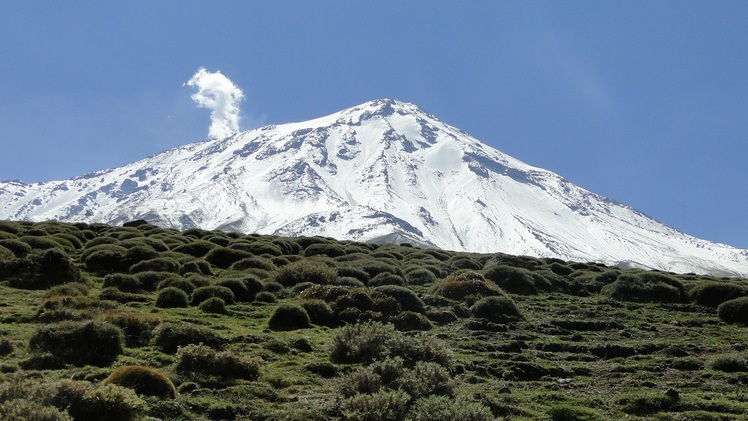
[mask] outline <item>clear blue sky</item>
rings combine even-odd
[[[699,237],[748,249],[748,2],[742,1],[339,1],[21,1],[0,1],[0,180],[19,179],[28,182],[62,179],[128,163],[176,146],[206,138],[210,111],[196,107],[185,84],[199,67],[222,72],[244,91],[241,128],[311,119],[371,100],[386,97],[412,102],[496,148],[530,164],[555,171],[580,186],[629,205],[677,229]]]

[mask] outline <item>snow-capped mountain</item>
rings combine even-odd
[[[633,209],[576,186],[555,173],[528,165],[488,146],[409,103],[379,99],[312,121],[262,127],[223,139],[195,143],[173,149],[123,167],[101,171],[68,180],[28,184],[14,181],[0,183],[0,219],[81,221],[117,224],[137,219],[180,229],[195,227],[291,236],[318,235],[361,241],[406,242],[452,250],[505,253],[639,266],[672,271],[748,276],[748,251],[695,238],[666,226]]]

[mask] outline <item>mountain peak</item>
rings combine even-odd
[[[693,238],[663,225],[630,208],[573,185],[555,173],[528,165],[488,146],[420,109],[414,104],[384,98],[372,101],[310,121],[269,126],[244,132],[220,141],[195,143],[176,148],[126,166],[68,180],[36,184],[0,183],[0,219],[119,223],[139,219],[179,229],[195,227],[281,235],[317,235],[360,241],[397,241],[452,250],[479,252],[498,252],[613,264],[622,263],[671,271],[748,276],[748,251]]]

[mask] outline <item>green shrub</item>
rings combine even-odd
[[[730,324],[748,324],[748,297],[741,297],[725,301],[717,307],[717,313],[719,318],[723,321]]]
[[[376,322],[367,322],[344,326],[336,331],[333,336],[333,343],[330,355],[333,362],[338,363],[369,363],[386,355],[388,350],[387,343],[398,334],[392,325],[387,325]]]
[[[205,260],[214,266],[225,270],[235,263],[247,257],[252,257],[251,253],[246,251],[223,247],[218,247],[213,249],[205,255]]]
[[[148,367],[136,365],[117,367],[102,383],[103,385],[112,384],[124,387],[132,390],[139,395],[150,396],[174,399],[176,396],[176,390],[171,380],[158,370]]]
[[[14,351],[15,347],[12,341],[9,339],[5,337],[0,337],[0,356],[5,356],[10,354]]]
[[[43,326],[34,333],[29,342],[29,349],[35,353],[50,353],[64,362],[78,366],[88,365],[103,366],[111,364],[123,351],[124,335],[121,329],[109,323],[98,321],[88,321],[86,322],[66,322],[58,324]]]
[[[178,280],[182,279],[180,276],[174,273],[167,272],[149,271],[141,272],[134,275],[140,282],[142,289],[146,291],[153,291],[157,289],[160,284],[168,280]]]
[[[181,308],[188,307],[189,303],[189,297],[185,291],[176,287],[165,287],[158,292],[156,302],[156,306],[160,308]]]
[[[158,283],[157,290],[162,290],[170,287],[179,289],[183,291],[188,294],[191,294],[196,288],[193,282],[183,278],[175,278],[166,279]]]
[[[32,251],[32,247],[28,244],[19,240],[15,239],[0,239],[0,246],[1,246],[13,252],[16,257],[23,257]]]
[[[203,344],[210,347],[217,348],[225,344],[226,340],[208,328],[188,323],[174,323],[168,322],[160,324],[154,331],[154,335],[153,342],[156,347],[163,352],[169,354],[175,353],[180,346],[184,346],[192,344]]]
[[[344,400],[341,404],[342,415],[345,420],[354,421],[400,421],[404,420],[408,402],[410,398],[404,391],[398,390],[382,390],[372,394],[359,394]]]
[[[81,400],[67,410],[76,421],[82,420],[89,421],[129,421],[139,419],[145,411],[146,405],[144,401],[138,397],[135,392],[127,388],[112,384],[107,384],[88,391],[82,396]]]
[[[421,313],[425,312],[426,308],[425,303],[411,290],[401,286],[389,285],[385,285],[374,288],[376,292],[384,294],[393,298],[396,300],[402,310],[407,310]]]
[[[50,237],[46,236],[23,236],[19,238],[19,240],[28,244],[32,247],[32,249],[38,250],[61,249],[65,249],[59,242],[54,240]],[[72,245],[69,246],[72,248]]]
[[[748,372],[748,360],[746,360],[745,356],[735,353],[731,354],[725,354],[712,357],[708,362],[707,366],[713,370],[733,373],[736,372]]]
[[[677,397],[670,396],[663,394],[645,393],[633,394],[620,398],[618,402],[623,412],[634,415],[643,416],[665,411],[672,407],[677,401]]]
[[[408,412],[407,421],[430,421],[439,420],[462,421],[492,421],[496,419],[489,408],[477,402],[473,402],[462,399],[452,399],[446,396],[436,395],[432,395],[423,398],[416,401]]]
[[[369,287],[375,287],[389,285],[397,286],[401,286],[405,285],[405,281],[403,277],[392,273],[387,272],[383,272],[371,278],[368,283]]]
[[[0,275],[6,277],[11,287],[24,289],[45,289],[55,285],[71,282],[78,282],[81,278],[80,271],[66,253],[58,249],[34,250],[23,258],[11,259],[0,263]]]
[[[206,256],[210,251],[218,247],[218,245],[212,242],[203,240],[195,240],[195,241],[185,244],[180,245],[174,248],[173,251],[190,255],[198,258]]]
[[[356,279],[363,284],[367,284],[370,278],[368,273],[361,269],[349,266],[340,266],[335,269],[339,277],[351,277]]]
[[[602,294],[614,299],[622,301],[647,302],[676,303],[686,302],[687,298],[687,294],[685,289],[679,281],[669,276],[652,272],[646,272],[641,274],[625,273],[619,276],[616,281],[602,288]]]
[[[464,300],[469,297],[501,296],[505,295],[504,291],[492,282],[485,279],[483,275],[477,272],[467,271],[461,271],[452,274],[445,278],[437,288],[436,292],[444,297],[460,301]]]
[[[317,299],[303,301],[302,306],[309,316],[311,322],[317,325],[333,327],[337,324],[335,314],[330,306],[325,301]]]
[[[185,275],[192,273],[211,276],[213,273],[210,263],[203,259],[196,259],[185,262],[181,265],[179,272],[180,274]]]
[[[119,272],[127,272],[130,266],[126,259],[127,249],[118,245],[110,244],[103,244],[88,248],[83,252],[79,258],[85,265],[87,270],[92,273],[103,274]]]
[[[122,303],[124,304],[136,302],[146,302],[150,301],[150,297],[143,294],[139,294],[124,292],[116,288],[103,288],[99,294],[99,299],[103,301],[112,301]]]
[[[118,327],[123,331],[126,345],[130,347],[137,347],[147,345],[150,341],[153,329],[160,323],[160,319],[156,317],[147,314],[130,311],[119,311],[104,314],[103,320]]]
[[[236,301],[241,302],[250,302],[254,300],[257,291],[251,292],[244,281],[244,280],[236,278],[228,278],[216,281],[215,285],[225,287],[231,290],[234,295]]]
[[[134,274],[137,273],[150,271],[161,272],[178,273],[181,266],[177,260],[169,257],[159,257],[141,261],[130,266],[129,272]]]
[[[275,311],[268,321],[268,326],[271,330],[280,331],[285,331],[301,329],[310,327],[310,317],[304,308],[297,305],[284,303],[277,307]]]
[[[136,277],[132,275],[124,274],[116,273],[118,274],[109,274],[104,277],[103,282],[103,287],[108,288],[113,287],[125,292],[132,292],[134,293],[140,291],[142,287],[140,280]]]
[[[277,301],[277,300],[276,296],[272,293],[268,291],[261,291],[257,295],[256,294],[255,301],[266,303],[273,303]]]
[[[330,257],[336,257],[341,256],[346,254],[345,250],[338,244],[318,243],[316,244],[312,244],[305,248],[303,255],[307,257],[316,256],[322,255]]]
[[[539,293],[531,274],[527,269],[518,268],[504,265],[495,265],[484,270],[484,276],[489,280],[493,282],[505,291],[515,294],[526,295],[535,295]]]
[[[5,421],[73,421],[73,418],[65,412],[63,412],[53,406],[47,405],[31,399],[20,398],[5,401],[0,403],[0,418]]]
[[[748,287],[739,284],[723,282],[706,282],[695,286],[689,292],[690,299],[700,305],[716,308],[725,301],[746,296],[748,296]]]
[[[225,379],[240,379],[253,380],[259,377],[259,373],[260,359],[255,357],[247,357],[230,350],[220,352],[203,345],[188,345],[179,349],[177,357],[178,359],[176,369],[178,373],[186,374],[199,379],[204,375],[211,376],[215,376]]]
[[[307,259],[292,263],[281,268],[278,268],[273,277],[273,280],[286,287],[292,287],[303,282],[311,282],[317,284],[328,284],[335,280],[338,276],[337,271],[329,267],[323,263]]]
[[[422,314],[411,311],[404,311],[392,318],[390,320],[398,331],[424,331],[432,329],[433,327],[430,321]]]
[[[200,310],[206,313],[217,314],[227,314],[228,312],[225,301],[223,299],[214,296],[207,299],[201,302],[198,307]]]
[[[231,289],[223,286],[215,285],[206,286],[197,288],[191,293],[191,305],[196,306],[209,298],[216,297],[220,298],[227,304],[234,304],[235,300],[235,296]]]
[[[260,269],[268,271],[272,271],[276,269],[276,267],[270,260],[260,257],[247,257],[238,261],[231,265],[230,269],[234,271],[245,271],[249,269]]]
[[[492,322],[502,323],[524,319],[521,312],[514,302],[510,298],[503,296],[492,296],[483,298],[477,302],[471,307],[471,311],[474,317],[488,320]]]
[[[437,276],[431,271],[425,268],[418,268],[413,270],[407,271],[405,275],[406,283],[410,285],[426,285],[431,284],[437,281]]]

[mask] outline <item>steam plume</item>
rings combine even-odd
[[[209,130],[209,138],[218,139],[227,137],[239,131],[239,116],[240,110],[238,104],[244,97],[243,92],[218,70],[214,73],[208,71],[204,68],[200,68],[186,84],[198,90],[190,97],[199,107],[211,109],[211,124]]]

